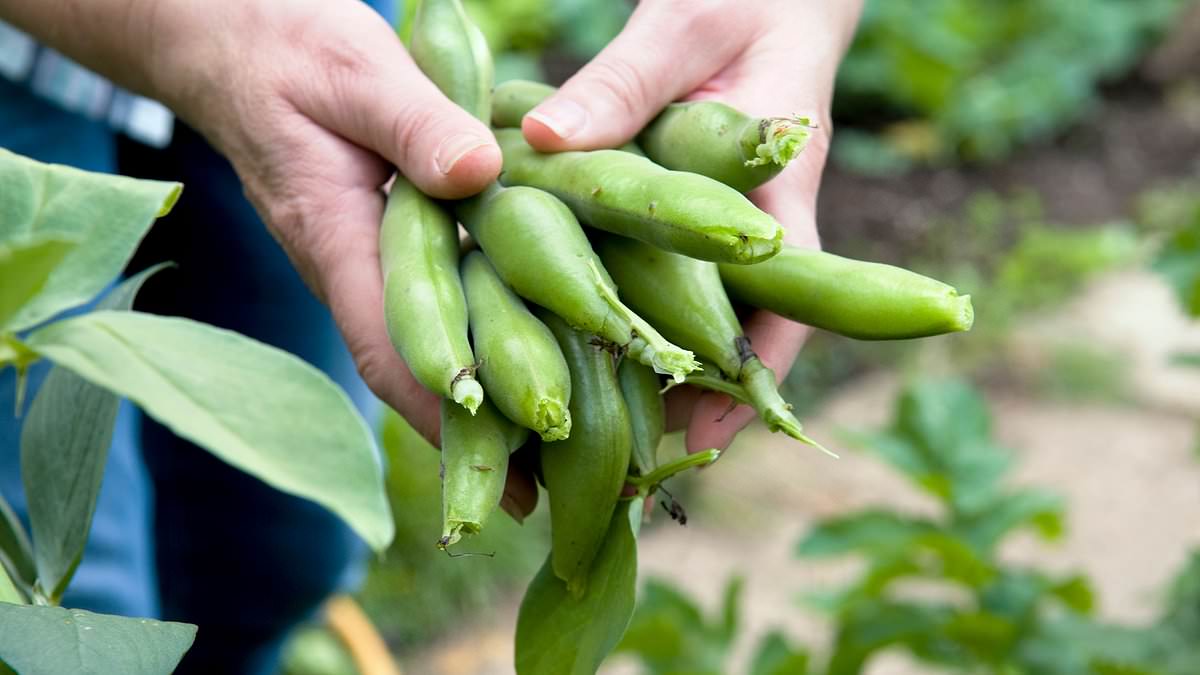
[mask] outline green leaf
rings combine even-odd
[[[55,605],[60,600],[83,554],[101,485],[120,400],[118,396],[57,365],[52,368],[33,403],[22,429],[21,444],[21,468],[34,540],[38,586]],[[99,309],[126,310],[131,308],[135,295],[145,281],[165,265],[150,268],[122,283],[97,305]]]
[[[144,180],[82,171],[65,166],[44,164],[0,149],[0,204],[0,243],[7,243],[19,237],[54,236],[78,241],[78,245],[62,260],[41,289],[6,325],[14,331],[30,327],[66,309],[82,304],[93,297],[119,274],[156,218],[166,214],[178,198],[181,190],[181,184]]]
[[[5,567],[12,578],[27,586],[31,586],[36,578],[36,569],[29,539],[22,524],[5,498],[0,493],[0,567]]]
[[[0,603],[24,604],[24,601],[19,591],[18,591],[4,566],[0,564]]]
[[[970,543],[982,554],[988,554],[1014,529],[1024,526],[1032,526],[1048,540],[1062,535],[1062,501],[1059,496],[1036,490],[1020,490],[994,498],[976,512],[961,515],[954,523],[954,531]]]
[[[744,577],[736,576],[729,580],[723,594],[720,631],[720,636],[725,643],[733,643],[740,621],[740,602],[744,584]]]
[[[188,624],[97,614],[81,610],[47,606],[29,606],[0,603],[0,659],[23,675],[60,675],[68,673],[80,675],[169,675],[195,639],[196,627]]]
[[[78,241],[55,234],[32,237],[22,237],[0,242],[0,278],[5,282],[0,288],[0,329],[8,328],[18,311],[43,290],[52,274],[66,256],[78,246]],[[0,202],[4,197],[0,193]]]
[[[934,531],[937,527],[928,521],[910,518],[891,512],[876,510],[869,510],[843,517],[827,520],[814,527],[797,545],[797,555],[808,557],[825,557],[857,552],[872,555],[889,554],[895,550],[908,548],[913,540]]]
[[[1191,316],[1200,317],[1200,208],[1196,208],[1190,221],[1169,239],[1153,262],[1153,269],[1165,278],[1175,291],[1183,307]]]
[[[778,631],[771,631],[764,638],[760,644],[751,666],[750,675],[803,675],[808,672],[809,655],[805,650],[793,648],[782,633]]]
[[[725,601],[720,616],[711,621],[707,620],[698,605],[681,591],[660,580],[651,579],[644,586],[632,621],[617,651],[633,654],[640,658],[648,668],[648,672],[694,675],[720,675],[727,671],[725,665],[732,643],[726,627],[728,619],[725,610],[731,605],[730,598],[739,598],[742,582],[737,576],[727,582],[723,594]]]
[[[549,556],[528,588],[521,604],[516,631],[515,650],[516,671],[522,675],[592,675],[619,642],[633,614],[635,605],[637,561],[636,542],[631,530],[627,511],[619,508],[612,519],[608,533],[588,575],[586,589],[581,597],[575,597],[553,572]]]
[[[342,517],[375,550],[383,550],[393,537],[394,525],[383,487],[383,476],[372,433],[343,391],[321,372],[292,355],[231,332],[184,319],[162,317],[135,312],[100,311],[60,321],[34,332],[29,338],[29,347],[92,382],[131,399],[152,417],[236,467],[281,490],[315,501]]]
[[[1170,355],[1170,363],[1174,365],[1186,367],[1200,368],[1200,352],[1181,352]]]

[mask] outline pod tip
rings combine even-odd
[[[772,164],[784,167],[803,151],[811,137],[816,124],[810,116],[769,118],[760,125],[760,143],[755,149],[756,157],[745,162],[745,166],[750,167]]]
[[[959,311],[956,318],[955,329],[959,331],[969,331],[973,327],[974,319],[974,312],[971,297],[968,293],[967,295],[959,296]]]
[[[571,417],[568,409],[556,401],[548,399],[542,399],[538,401],[535,417],[535,430],[539,433],[541,440],[549,442],[563,440],[569,437],[572,425]]]
[[[453,400],[463,406],[474,416],[483,400],[484,394],[482,387],[475,378],[465,377],[456,380],[452,385],[451,392]]]
[[[469,535],[478,534],[481,529],[480,523],[457,520],[452,520],[445,523],[443,533],[437,543],[438,549],[445,550],[462,540],[463,535]]]

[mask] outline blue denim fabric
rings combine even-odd
[[[155,616],[199,624],[199,637],[177,672],[265,675],[276,671],[283,641],[291,628],[308,617],[329,593],[358,584],[366,547],[344,524],[322,507],[280,492],[232,468],[122,403],[87,549],[63,604],[68,606],[133,616]],[[234,330],[295,353],[326,372],[345,389],[368,420],[374,420],[379,406],[363,385],[329,315],[308,291],[244,197],[234,171],[195,133],[178,124],[172,145],[161,151],[114,139],[104,124],[70,115],[0,78],[0,146],[43,161],[185,182],[184,194],[172,214],[155,225],[134,261],[132,269],[170,259],[180,266],[149,281],[138,301],[139,310],[186,316]],[[25,502],[19,474],[19,420],[12,417],[15,376],[10,368],[0,374],[0,491],[24,518]],[[31,400],[48,369],[44,364],[33,368],[28,395]],[[389,0],[367,1],[393,21],[397,4]]]

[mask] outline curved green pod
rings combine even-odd
[[[774,373],[761,362],[751,349],[723,287],[716,264],[671,253],[629,238],[605,236],[597,244],[598,253],[623,292],[625,300],[661,328],[665,335],[691,347],[699,357],[714,363],[727,378],[741,384],[751,405],[771,431],[782,431],[796,439],[816,445],[802,433],[801,425],[790,412],[791,406],[779,395]]]
[[[567,204],[582,221],[599,229],[645,241],[660,248],[704,260],[741,264],[758,263],[776,254],[782,246],[783,229],[775,219],[751,204],[743,194],[710,178],[691,173],[667,170],[644,158],[617,150],[574,151],[546,154],[535,152],[525,141],[519,129],[501,129],[495,132],[505,158],[500,180],[504,185],[527,185],[550,192]]]
[[[460,0],[421,0],[414,16],[409,52],[418,66],[439,88],[451,100],[486,124],[491,119],[491,92],[494,82],[494,65],[492,56],[482,32],[468,16]]]
[[[631,357],[679,380],[698,368],[689,352],[669,343],[648,323],[619,301],[614,284],[597,257],[578,222],[565,205],[550,194],[528,187],[503,188],[494,184],[480,195],[456,204],[457,215],[505,283],[519,295],[558,314],[574,327],[626,348]]]
[[[569,438],[551,443],[542,443],[540,451],[541,468],[550,503],[553,571],[576,597],[583,594],[592,562],[603,542],[628,472],[633,442],[629,412],[621,392],[612,355],[593,344],[591,335],[575,330],[551,311],[539,310],[538,315],[554,334],[568,363],[572,381],[571,414],[574,428]]]
[[[973,325],[974,313],[969,295],[959,295],[954,288],[934,279],[897,267],[845,258],[817,250],[786,247],[778,256],[762,264],[751,267],[720,265],[721,277],[729,294],[738,301],[779,314],[795,321],[850,337],[865,340],[909,339],[969,330]]]
[[[550,331],[501,280],[483,253],[476,251],[466,254],[460,266],[467,302],[470,327],[475,353],[480,363],[477,373],[490,401],[509,419],[526,428],[536,431],[543,441],[561,440],[570,435],[571,419],[568,408],[571,391],[570,376],[562,352]]]
[[[488,518],[500,502],[506,481],[509,454],[519,448],[528,436],[528,430],[509,421],[487,401],[483,402],[473,416],[459,406],[442,399],[441,416],[443,532],[437,546],[444,548],[457,543],[463,535],[479,534]]]
[[[623,359],[618,367],[618,377],[623,395],[630,415],[633,437],[632,464],[635,474],[645,476],[657,467],[657,450],[665,430],[665,406],[661,392],[662,384],[659,377],[650,369],[630,359]]]
[[[387,330],[392,343],[420,383],[433,392],[459,403],[474,413],[483,398],[483,390],[474,378],[475,360],[468,339],[468,318],[465,298],[458,270],[459,252],[458,230],[454,221],[445,211],[401,176],[397,176],[389,194],[380,232],[380,258],[384,287],[384,308]]]
[[[716,101],[706,100],[671,104],[658,115],[637,137],[637,142],[651,160],[669,169],[698,173],[719,181],[741,192],[748,192],[774,177],[805,147],[815,127],[812,118],[799,116],[760,118],[752,117],[726,104]]]
[[[526,80],[509,80],[496,85],[493,92],[491,125],[496,128],[521,128],[523,116],[556,91],[555,87],[543,83]]]

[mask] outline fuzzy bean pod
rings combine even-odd
[[[475,360],[468,339],[468,318],[465,298],[458,270],[459,250],[458,230],[450,215],[401,176],[397,176],[389,194],[380,232],[380,258],[384,284],[384,307],[387,330],[393,344],[421,385],[445,398],[450,398],[474,413],[483,398],[483,390],[474,378]]]
[[[638,239],[667,250],[705,260],[742,264],[758,263],[776,254],[782,245],[783,229],[776,220],[756,207],[736,190],[699,174],[667,170],[644,158],[617,150],[574,151],[546,154],[535,152],[525,141],[519,129],[501,129],[495,132],[505,158],[500,180],[504,185],[528,185],[550,192],[566,203],[581,220],[596,228]]]
[[[585,591],[588,572],[606,534],[628,472],[633,442],[629,413],[618,381],[612,355],[593,344],[592,336],[574,329],[552,312],[540,309],[538,315],[554,334],[568,363],[572,382],[571,413],[574,430],[566,440],[542,444],[540,453],[542,476],[549,495],[552,541],[552,566],[556,575],[567,583],[568,590],[577,598]]]
[[[778,256],[762,264],[750,267],[729,265],[720,266],[721,277],[730,295],[738,301],[779,314],[795,321],[857,339],[876,340],[916,338],[969,330],[973,324],[974,314],[969,295],[959,295],[954,288],[934,279],[894,266],[851,259],[816,250],[787,247]]]
[[[615,286],[597,257],[578,222],[565,205],[550,194],[528,187],[503,188],[494,184],[479,196],[457,203],[456,210],[459,218],[507,285],[519,295],[558,314],[574,327],[626,348],[631,357],[679,380],[698,368],[689,352],[669,343],[648,323],[619,301]]]
[[[748,192],[774,177],[805,147],[815,126],[811,118],[802,116],[755,118],[719,101],[695,101],[668,105],[637,137],[638,143],[650,159],[668,169],[698,173],[719,181],[741,192]]]
[[[509,419],[522,426],[536,431],[543,441],[562,440],[570,434],[571,420],[568,408],[571,390],[570,376],[562,352],[550,331],[501,280],[482,252],[474,251],[466,255],[461,264],[462,278],[467,300],[470,327],[475,353],[480,363],[477,373],[490,401]]]
[[[443,512],[443,532],[437,546],[444,548],[457,543],[463,535],[478,534],[501,500],[507,476],[509,454],[521,446],[530,432],[505,418],[488,400],[482,403],[475,415],[470,415],[459,406],[443,399],[441,409]]]
[[[495,85],[492,101],[492,126],[496,128],[521,128],[523,116],[556,91],[555,87],[543,83],[526,80],[509,80]]]
[[[632,464],[636,475],[645,476],[657,467],[657,450],[665,430],[665,405],[661,394],[662,384],[659,377],[650,369],[630,359],[623,359],[618,368],[618,376],[622,393],[628,408],[632,426],[633,440]]]
[[[491,119],[491,92],[494,82],[494,65],[492,56],[482,32],[468,16],[460,0],[421,0],[414,17],[409,52],[421,70],[451,100],[486,124]]]
[[[752,351],[723,287],[716,264],[698,260],[665,251],[635,240],[610,235],[602,238],[597,247],[601,258],[624,292],[625,300],[657,325],[668,335],[693,349],[700,357],[713,362],[727,378],[741,384],[751,405],[771,431],[781,431],[803,442],[818,445],[802,433],[801,425],[790,412],[791,407],[779,395],[774,374]]]

